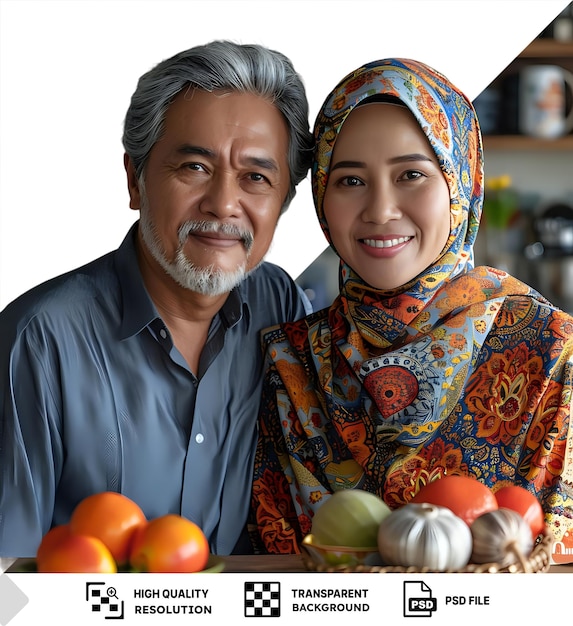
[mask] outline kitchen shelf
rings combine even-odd
[[[573,42],[562,42],[549,39],[536,39],[521,52],[519,56],[521,58],[569,58],[573,57]]]
[[[539,62],[544,63],[557,64],[573,73],[573,41],[560,41],[547,38],[537,38],[530,43],[506,69],[501,73],[496,82],[501,82],[512,74],[515,74],[528,65]],[[520,135],[483,135],[484,151],[531,151],[546,152],[551,151],[558,152],[573,151],[573,133],[566,136],[554,139],[544,139]]]
[[[569,135],[555,139],[543,139],[518,135],[491,135],[483,137],[485,151],[513,150],[518,151],[532,150],[537,151],[573,151],[573,135]]]

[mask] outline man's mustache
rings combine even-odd
[[[179,238],[179,242],[182,246],[190,234],[195,233],[218,233],[232,237],[235,237],[241,240],[248,254],[251,250],[254,242],[254,235],[249,231],[240,230],[237,226],[231,224],[205,220],[200,221],[189,221],[182,224],[178,232]]]

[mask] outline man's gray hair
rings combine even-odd
[[[149,153],[162,134],[165,115],[170,104],[177,95],[191,85],[208,91],[219,90],[228,90],[259,95],[274,104],[286,120],[289,132],[289,151],[287,156],[290,170],[290,187],[282,211],[287,208],[295,194],[295,187],[306,177],[311,163],[313,140],[309,127],[307,98],[302,80],[289,59],[281,53],[256,44],[243,45],[228,41],[220,40],[191,48],[159,63],[139,79],[125,118],[123,138],[124,149],[132,161],[138,178],[142,178]]]

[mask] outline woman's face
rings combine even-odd
[[[334,148],[324,200],[324,212],[333,245],[340,256],[363,280],[377,289],[392,290],[410,281],[438,259],[450,234],[450,199],[448,186],[429,142],[410,111],[404,107],[385,103],[370,103],[358,107],[352,111],[342,126]]]

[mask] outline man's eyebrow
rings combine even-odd
[[[279,168],[278,164],[274,159],[266,157],[250,156],[245,156],[243,159],[246,164],[275,172],[279,172]],[[197,155],[212,158],[216,158],[216,153],[210,149],[195,145],[189,144],[183,144],[176,149],[177,153],[187,155]]]
[[[203,147],[189,144],[183,144],[177,148],[176,152],[180,154],[198,155],[210,157],[214,157],[216,156],[213,151]]]
[[[274,159],[270,158],[252,156],[248,156],[245,158],[245,162],[250,165],[274,172],[279,172],[279,168],[278,164]]]
[[[402,155],[389,159],[389,163],[400,163],[422,161],[432,162],[432,158],[426,155],[419,153],[414,153],[410,154]],[[365,168],[367,163],[360,161],[352,161],[348,160],[346,161],[341,161],[337,162],[332,166],[331,171],[341,168]]]

